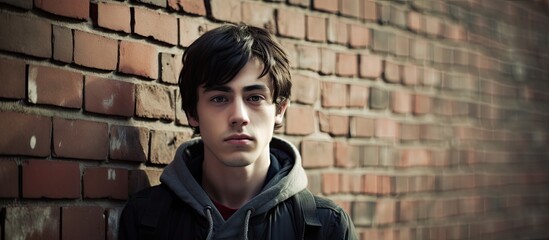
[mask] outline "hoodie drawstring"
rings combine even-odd
[[[206,236],[206,240],[211,240],[213,236],[213,220],[211,207],[207,206],[205,210],[206,212],[208,223],[209,224],[207,238]]]
[[[244,240],[248,240],[248,236],[249,222],[252,212],[252,209],[248,209],[246,212],[246,214],[244,222]]]

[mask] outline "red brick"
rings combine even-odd
[[[322,92],[322,107],[345,107],[347,103],[347,85],[345,84],[329,82],[322,82],[321,88]]]
[[[389,224],[394,223],[397,221],[397,208],[398,210],[397,204],[399,203],[393,200],[379,200],[381,201],[377,201],[376,207],[376,211],[375,222],[379,225]]]
[[[401,28],[405,28],[406,27],[407,17],[406,12],[403,10],[394,6],[391,6],[390,18],[390,22],[395,25]]]
[[[336,62],[336,53],[334,50],[327,48],[322,48],[321,51],[321,60],[320,73],[326,75],[330,75],[334,73],[335,72]]]
[[[12,52],[19,53],[44,58],[50,58],[52,54],[51,40],[52,36],[51,24],[45,21],[6,13],[5,11],[0,14],[0,35],[0,49]],[[32,37],[28,36],[32,33]]]
[[[242,2],[242,21],[248,24],[259,27],[267,29],[272,32],[274,32],[275,28],[274,9],[270,6],[260,2]]]
[[[410,141],[419,140],[420,138],[420,126],[416,124],[408,124],[402,123],[400,126],[400,135],[401,133],[400,139],[404,141]]]
[[[129,74],[139,75],[145,77],[152,79],[158,79],[158,51],[154,46],[137,42],[121,41],[120,46],[120,61],[118,67],[118,71]]]
[[[22,198],[40,198],[44,197],[49,198],[66,198],[75,199],[80,197],[80,173],[79,164],[75,162],[42,160],[28,160],[23,163],[22,170]]]
[[[336,115],[330,114],[319,113],[319,119],[321,127],[321,131],[326,132],[332,135],[333,136],[347,136],[349,129],[349,121],[347,116]]]
[[[105,229],[106,221],[103,208],[96,206],[70,206],[62,208],[62,225],[61,229],[62,239],[80,239],[84,240],[105,239]]]
[[[439,19],[433,16],[426,15],[425,18],[425,25],[426,31],[425,31],[427,34],[437,36],[441,31],[441,23]]]
[[[376,2],[372,0],[364,0],[360,1],[360,18],[366,20],[373,21],[377,21],[378,15],[377,9]]]
[[[360,55],[360,71],[359,73],[360,77],[365,78],[369,78],[376,79],[381,76],[383,69],[383,61],[381,57],[374,55]]]
[[[376,119],[375,122],[375,136],[381,138],[397,139],[399,136],[399,124],[395,120],[387,119]]]
[[[95,8],[97,8],[97,12],[96,15],[92,16],[94,18],[94,22],[99,26],[104,28],[116,31],[121,31],[127,33],[131,33],[131,14],[130,7],[126,5],[113,2],[98,2]]]
[[[4,59],[0,58],[0,76],[2,76],[0,79],[0,84],[3,86],[0,89],[0,97],[6,98],[21,99],[26,98],[26,72],[26,66],[24,62],[17,60],[12,60]]]
[[[409,93],[400,91],[396,91],[392,93],[392,108],[394,112],[399,113],[411,113],[412,109],[412,95]]]
[[[407,57],[409,56],[410,42],[410,38],[407,37],[402,35],[396,35],[395,38],[396,43],[395,44],[395,49],[396,47],[394,54],[398,56]]]
[[[217,20],[226,21],[234,23],[238,23],[242,21],[241,10],[241,0],[209,0],[210,4],[211,14],[213,18]]]
[[[118,41],[113,39],[77,30],[74,30],[74,62],[79,65],[105,70],[115,70],[117,65],[118,57]]]
[[[335,143],[335,164],[337,167],[350,168],[356,167],[358,165],[358,161],[360,156],[360,152],[359,148],[346,142],[339,141]]]
[[[179,146],[183,143],[191,139],[192,135],[192,130],[188,129],[184,129],[184,131],[173,132],[167,131],[151,130],[150,153],[150,162],[157,164],[168,164],[172,161],[176,151]]]
[[[370,44],[370,29],[365,26],[357,24],[349,24],[350,29],[349,30],[350,37],[349,38],[349,43],[352,48],[364,48],[369,46]]]
[[[136,115],[141,117],[158,119],[175,120],[175,105],[174,90],[164,86],[156,85],[137,85],[136,94]]]
[[[295,105],[288,108],[286,112],[286,134],[295,135],[307,135],[311,134],[315,132],[315,111],[313,108],[304,106]]]
[[[292,92],[297,94],[291,94],[291,100],[296,102],[310,105],[314,104],[317,100],[320,92],[320,87],[319,80],[315,78],[304,75],[298,74],[293,76],[292,81]]]
[[[418,85],[419,83],[419,77],[417,67],[414,65],[404,65],[403,68],[402,80],[405,85]]]
[[[28,95],[30,103],[41,104],[45,104],[78,109],[82,107],[83,91],[83,75],[80,73],[68,71],[63,69],[40,66],[30,66],[28,76]]]
[[[110,128],[110,142],[109,155],[110,159],[144,162],[147,160],[148,153],[149,133],[148,129],[140,127],[126,126],[122,126],[112,125]]]
[[[419,32],[424,29],[422,27],[424,23],[423,22],[423,17],[420,13],[413,11],[409,11],[407,15],[407,28],[414,32]]]
[[[129,173],[129,194],[133,194],[139,191],[148,187],[155,186],[160,184],[160,175],[162,174],[162,170],[154,169],[147,169],[143,170],[141,169],[139,170],[131,170]]]
[[[0,111],[0,131],[2,134],[2,138],[0,138],[0,154],[11,155],[22,155],[44,157],[50,155],[51,131],[52,124],[50,117],[36,116],[20,113]]]
[[[356,76],[358,73],[358,62],[357,55],[352,53],[337,53],[336,69],[336,73],[338,76],[351,77]]]
[[[167,1],[165,0],[135,0],[135,1],[143,3],[160,7],[165,8],[167,7]]]
[[[334,165],[334,150],[333,143],[329,141],[319,140],[303,140],[301,143],[301,150],[303,161],[302,163],[305,168],[316,168],[329,167]]]
[[[338,2],[340,1],[330,0],[312,0],[312,4],[314,9],[318,10],[325,11],[333,13],[337,13],[338,11]]]
[[[340,11],[342,15],[352,17],[357,18],[361,15],[360,14],[359,0],[341,0],[340,3]]]
[[[306,32],[306,19],[303,13],[291,10],[281,9],[277,9],[276,14],[277,27],[277,31],[281,36],[294,38],[301,39],[305,38]]]
[[[135,96],[135,88],[134,84],[126,82],[91,76],[87,76],[85,83],[85,110],[89,112],[120,116],[129,117],[134,116]]]
[[[334,194],[339,192],[339,173],[327,172],[321,175],[322,177],[322,193],[325,195],[329,195]]]
[[[426,167],[431,166],[433,165],[433,161],[431,157],[431,153],[429,150],[425,149],[404,149],[402,150],[401,151],[401,156],[400,161],[396,163],[396,166],[401,167]]]
[[[311,46],[305,45],[297,45],[297,50],[298,58],[297,67],[301,69],[306,69],[314,71],[318,71],[320,67],[320,51],[318,47]]]
[[[178,82],[179,74],[182,68],[182,55],[178,54],[161,53],[161,81],[167,83],[176,85]]]
[[[173,9],[179,11],[179,10],[183,10],[184,12],[196,15],[206,16],[206,8],[205,3],[204,1],[186,0],[168,0],[168,5]]]
[[[34,0],[34,7],[35,7],[54,14],[72,18],[80,19],[84,20],[89,17],[89,0]]]
[[[60,239],[59,233],[60,225],[60,208],[51,206],[7,206],[5,209],[5,214],[3,217],[3,227],[5,239]]]
[[[352,137],[372,137],[374,134],[374,120],[370,118],[355,116],[357,117],[351,117],[350,122],[350,133]]]
[[[15,160],[7,158],[0,158],[0,198],[17,198],[19,195],[19,171],[18,166]]]
[[[199,37],[206,31],[206,26],[203,22],[196,18],[191,18],[185,16],[179,19],[179,44],[184,47],[187,47]]]
[[[73,36],[72,29],[62,27],[53,25],[53,40],[52,38],[53,44],[53,59],[67,63],[71,63],[73,59]]]
[[[316,16],[308,15],[306,16],[307,28],[307,32],[306,36],[307,40],[317,42],[326,42],[327,20],[325,17]]]
[[[124,200],[128,198],[128,169],[121,169],[101,167],[89,167],[84,170],[83,181],[83,198],[102,198],[119,199]]]
[[[340,20],[341,19],[333,16],[328,19],[327,40],[329,41],[327,42],[340,44],[345,45],[347,45],[348,39],[349,38],[348,27],[346,23]]]
[[[363,176],[363,193],[374,195],[378,194],[379,192],[379,181],[378,183],[379,176],[371,174],[367,174]]]
[[[399,64],[389,61],[384,61],[384,78],[387,82],[392,83],[400,83],[401,81],[401,67]]]
[[[134,33],[146,37],[151,37],[157,40],[173,45],[178,45],[178,19],[173,16],[164,14],[151,10],[143,8],[134,7],[134,19],[135,23],[134,28]]]
[[[378,3],[377,6],[378,20],[381,24],[385,25],[389,24],[390,17],[391,13],[391,5],[387,2],[376,2]]]
[[[99,160],[105,160],[108,152],[108,129],[106,123],[95,122],[83,120],[77,120],[54,118],[53,121],[53,156],[60,157]]]
[[[442,77],[442,73],[439,71],[434,69],[428,68],[424,68],[423,71],[423,77],[422,84],[426,86],[439,86],[441,85]]]
[[[368,106],[369,90],[368,86],[363,86],[353,84],[349,86],[349,98],[348,107],[352,107],[363,108]]]
[[[339,192],[342,193],[347,194],[352,193],[352,188],[353,180],[353,175],[344,173],[340,173],[342,174],[339,174]],[[349,212],[351,211],[346,211]]]

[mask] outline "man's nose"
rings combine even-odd
[[[233,102],[232,107],[231,115],[230,118],[230,122],[231,126],[244,126],[248,124],[249,122],[248,110],[244,101],[240,99]]]

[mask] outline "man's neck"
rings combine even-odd
[[[221,164],[219,161],[205,158],[203,163],[202,186],[206,193],[215,201],[227,207],[237,209],[241,207],[252,198],[260,192],[264,184],[270,163],[270,154],[264,154],[252,164],[245,167],[231,167]]]

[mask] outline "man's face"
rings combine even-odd
[[[199,127],[204,144],[205,161],[212,160],[229,167],[243,167],[254,163],[259,159],[269,161],[269,143],[273,134],[275,122],[281,123],[286,106],[282,106],[278,113],[272,97],[270,79],[269,74],[259,79],[263,66],[259,60],[252,58],[230,82],[224,85],[206,89],[202,87],[198,88],[197,119],[190,117],[189,121],[192,126]]]

